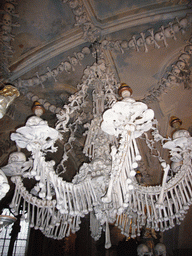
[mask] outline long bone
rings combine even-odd
[[[187,177],[189,175],[186,175],[185,178],[185,182],[189,192],[190,196],[191,200],[190,198],[190,204],[192,201],[192,190],[188,182]]]
[[[84,194],[82,189],[82,185],[78,185],[78,187],[77,187],[79,191],[80,196],[81,194],[80,198],[82,203],[82,208],[83,206],[82,212],[83,214],[87,214],[88,212],[86,203]]]
[[[67,214],[68,212],[67,200],[66,189],[66,182],[64,181],[62,181],[61,184],[62,201],[62,205],[60,211],[62,214]]]
[[[20,193],[20,187],[16,182],[16,185],[13,198],[11,204],[10,203],[10,208],[14,208],[16,204],[16,202]]]
[[[132,168],[134,168],[134,169],[138,167],[138,163],[134,160],[136,160],[136,153],[134,151],[133,144],[133,140],[132,142],[133,138],[133,134],[131,137],[131,139],[129,145],[130,152],[132,161]]]
[[[153,196],[151,193],[150,196],[151,200],[152,210],[154,214],[154,219],[157,220],[157,215],[155,206],[153,198]],[[155,223],[157,223],[156,221]],[[157,225],[156,226],[157,228]]]
[[[145,38],[145,34],[142,32],[139,34],[141,35],[144,46],[146,54],[148,51],[148,50]]]
[[[79,186],[80,186],[82,185],[78,184],[74,187],[76,187],[76,194],[79,199],[78,202],[80,209],[80,216],[84,216],[84,212],[82,215],[82,213],[84,210],[84,206],[83,201],[81,197],[84,196],[79,192],[81,192],[79,188]]]
[[[50,218],[50,213],[47,207],[45,207],[44,213],[44,217],[41,222],[40,230],[46,230],[47,226],[46,223],[47,225],[47,219]]]
[[[141,219],[139,215],[137,218],[137,236],[139,237],[141,235],[140,226],[140,219]]]
[[[170,226],[173,227],[175,226],[173,221],[174,215],[172,210],[172,206],[169,199],[168,194],[166,191],[166,197],[168,205],[168,210],[170,213],[169,218]]]
[[[32,209],[32,215],[30,225],[31,228],[35,227],[34,226],[34,221],[35,209],[36,199],[37,201],[36,197],[32,197],[31,199]]]
[[[105,248],[108,249],[111,247],[110,233],[108,219],[107,219],[105,223],[106,223],[105,238]]]
[[[32,194],[28,194],[27,201],[27,219],[26,220],[29,224],[30,218],[30,214],[31,210],[30,212],[31,207],[31,203],[29,202],[31,202]]]
[[[166,206],[164,205],[162,208],[163,213],[164,217],[162,218],[166,221],[170,219],[169,218],[166,210]]]
[[[188,210],[189,208],[189,207],[186,200],[185,196],[182,189],[181,188],[181,183],[178,184],[179,189],[183,202],[183,208],[184,210]]]
[[[190,198],[188,193],[186,189],[186,186],[184,184],[184,180],[182,180],[181,183],[183,189],[182,189],[187,200],[186,204],[189,205],[190,205]]]
[[[133,136],[132,140],[135,152],[135,156],[136,154],[135,159],[138,161],[142,160],[141,159],[141,157],[137,144],[136,140]]]
[[[36,204],[37,213],[36,214],[36,219],[34,229],[38,229],[39,225],[39,221],[42,209],[41,205],[42,207],[42,201],[39,199],[37,199]]]
[[[52,184],[54,185],[54,189],[56,194],[57,202],[57,209],[61,209],[61,204],[62,206],[63,201],[61,197],[62,195],[59,190],[59,188],[61,181],[61,180],[56,178],[58,177],[54,174],[56,173],[50,172],[50,175],[49,173],[51,180]]]
[[[141,205],[141,201],[140,201],[138,192],[136,190],[136,196],[137,200],[138,212],[137,210],[138,215],[141,215],[142,214]]]
[[[74,194],[74,185],[70,185],[70,190],[72,195],[72,199],[74,210],[74,215],[77,215],[78,213],[77,204],[77,200]]]
[[[173,201],[175,207],[175,211],[176,211],[175,215],[180,213],[179,212],[178,204],[175,199],[175,197],[173,193],[173,189],[170,190],[171,196],[171,197]]]
[[[16,200],[14,210],[15,211],[15,215],[18,215],[19,213],[19,209],[20,205],[23,192],[26,190],[23,186],[21,189],[21,191],[18,196],[17,198],[17,202]]]
[[[172,205],[169,198],[168,193],[166,190],[165,194],[165,198],[167,202],[168,208],[167,206],[168,211],[169,219],[172,218],[173,218],[174,215],[172,209]]]
[[[47,200],[51,200],[52,198],[50,186],[50,178],[48,174],[47,176],[47,184],[46,182],[47,186],[47,193],[46,198]]]
[[[154,42],[155,46],[155,48],[158,48],[159,50],[160,47],[156,41],[155,38],[153,29],[149,29],[148,31],[149,31]]]
[[[179,202],[179,207],[180,207],[179,211],[182,215],[183,212],[184,214],[185,212],[182,205],[181,199],[178,193],[177,186],[175,186],[175,193],[177,198],[178,204]]]
[[[169,47],[168,46],[166,39],[164,28],[164,26],[161,26],[161,30],[163,37],[163,39],[165,47]]]
[[[26,199],[24,199],[28,196],[28,192],[26,191],[24,191],[23,195],[24,193],[23,198],[23,204],[22,213],[22,217],[20,218],[25,219],[25,213],[26,203]]]
[[[150,220],[151,220],[151,215],[149,206],[146,192],[145,194],[145,201],[147,212],[147,219]]]
[[[164,162],[162,162],[161,165],[163,167],[164,171],[163,177],[162,186],[158,202],[156,203],[156,207],[161,207],[163,206],[164,192],[167,178],[168,172],[170,168],[170,166]]]
[[[128,218],[127,225],[126,225],[124,233],[127,234],[128,237],[129,235],[131,222],[131,218]]]
[[[127,191],[125,183],[126,182],[126,178],[123,179],[122,175],[123,177],[123,173],[121,173],[120,176],[120,180],[119,181],[122,193],[123,200],[123,204],[126,208],[127,204],[125,197]]]
[[[75,184],[74,189],[74,196],[76,197],[77,209],[78,213],[76,214],[80,216],[81,215],[80,211],[81,212],[80,204],[79,203],[79,199],[77,193],[77,188]]]
[[[68,224],[66,221],[63,226],[62,233],[60,234],[63,234],[62,237],[65,237],[66,235]]]
[[[69,223],[67,233],[66,232],[66,237],[69,237],[70,235],[71,227],[72,219],[69,219],[68,222]]]
[[[145,213],[145,209],[144,200],[142,200],[142,194],[140,194],[141,198],[142,212],[142,226],[144,226],[146,217]]]
[[[118,180],[115,184],[116,189],[119,201],[119,204],[121,208],[123,204],[123,197],[119,182]]]
[[[39,229],[42,230],[43,230],[45,221],[47,215],[48,209],[46,207],[46,201],[43,201],[42,204],[42,209],[40,219],[40,224]]]
[[[48,230],[52,224],[54,216],[55,216],[55,212],[56,200],[51,200],[53,201],[49,201],[47,202],[48,214],[46,222],[46,227],[47,227],[46,229]]]
[[[88,205],[88,211],[92,211],[93,210],[91,202],[91,195],[90,194],[88,185],[86,181],[82,184],[82,186],[84,190],[85,195],[87,199]]]
[[[71,203],[71,200],[69,188],[70,185],[67,183],[66,183],[67,197],[68,206],[70,215],[74,215],[74,211],[73,207]]]
[[[56,239],[58,236],[57,235],[59,227],[60,226],[56,226],[54,230],[53,238]]]
[[[98,203],[98,199],[95,192],[93,187],[92,184],[88,178],[87,184],[89,188],[89,190],[92,196],[93,206],[97,205]]]
[[[133,212],[137,212],[137,207],[138,209],[137,204],[137,202],[135,192],[132,193],[133,201],[133,209],[132,207]]]

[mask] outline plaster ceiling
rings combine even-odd
[[[10,132],[14,131],[16,127],[23,125],[27,117],[32,114],[31,107],[34,99],[41,99],[56,108],[48,108],[44,117],[53,127],[56,121],[56,113],[51,109],[58,109],[68,102],[68,97],[77,91],[77,85],[81,83],[83,72],[87,65],[91,65],[96,61],[91,52],[85,55],[81,61],[77,57],[77,53],[81,52],[92,44],[96,39],[100,43],[106,63],[113,71],[118,82],[124,82],[133,88],[133,97],[138,100],[142,100],[148,103],[149,107],[153,108],[160,125],[160,130],[165,137],[171,134],[169,123],[170,116],[175,115],[182,119],[184,128],[188,129],[191,125],[192,120],[191,116],[192,104],[191,90],[186,88],[191,86],[191,54],[189,61],[187,87],[183,83],[176,83],[163,87],[162,81],[166,81],[169,74],[187,45],[191,35],[191,14],[190,1],[162,1],[142,0],[132,1],[104,0],[100,1],[88,0],[53,0],[34,1],[20,0],[15,4],[14,0],[15,12],[12,16],[12,27],[11,34],[14,38],[8,44],[13,52],[12,57],[8,59],[8,64],[1,58],[2,63],[9,68],[10,72],[1,72],[1,83],[10,82],[18,88],[21,94],[9,108],[7,113],[0,121],[1,131],[0,136],[0,161],[1,165],[7,161],[8,153],[15,147],[9,138]],[[155,44],[148,44],[138,45],[136,41],[144,35],[144,40],[151,35],[152,28],[154,34],[175,24],[187,17],[187,24],[184,28],[180,28],[174,36],[167,37]],[[66,62],[71,64],[71,57],[77,58],[78,62],[69,73],[59,68]],[[74,153],[71,162],[76,170],[82,161]],[[79,136],[79,147],[83,146],[83,139]],[[131,47],[130,40],[136,42],[135,46]],[[1,10],[8,1],[4,1],[1,6]],[[7,48],[3,46],[1,51],[5,52]],[[5,12],[1,11],[2,19]],[[90,111],[87,110],[87,117]]]

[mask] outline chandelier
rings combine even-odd
[[[181,123],[180,119],[173,117],[170,125],[175,129],[172,138],[165,138],[159,134],[157,121],[154,117],[154,113],[145,103],[136,101],[131,97],[132,91],[128,85],[124,84],[119,85],[113,74],[103,60],[99,58],[99,61],[86,68],[77,92],[69,97],[69,101],[57,116],[56,128],[51,128],[46,121],[41,118],[44,109],[40,103],[36,102],[33,108],[35,115],[29,118],[24,126],[17,129],[15,133],[11,133],[11,140],[15,141],[18,151],[10,154],[8,164],[0,169],[16,184],[14,194],[10,207],[16,216],[21,210],[22,216],[30,223],[30,227],[41,230],[44,235],[56,239],[61,239],[80,230],[81,219],[86,215],[90,213],[90,225],[91,235],[96,241],[100,238],[102,231],[105,231],[105,248],[111,248],[109,224],[115,224],[127,238],[139,236],[143,227],[163,232],[181,223],[192,201],[192,139],[188,131],[180,128]],[[78,172],[73,178],[72,182],[65,181],[61,176],[59,170],[65,171],[65,163],[68,159],[69,147],[64,146],[63,158],[59,164],[55,167],[55,160],[46,160],[46,155],[58,151],[55,142],[62,139],[63,134],[67,132],[70,134],[67,144],[72,146],[78,126],[83,124],[84,111],[89,101],[90,93],[92,97],[92,119],[90,123],[84,124],[86,138],[83,153],[89,158],[89,162],[83,163]],[[142,160],[138,142],[142,137],[151,151],[156,150],[156,155],[163,173],[162,184],[157,186],[148,186],[139,183],[137,173],[139,162]],[[162,148],[169,150],[171,163],[167,163],[155,147],[156,143],[160,144]],[[36,181],[30,191],[25,185],[25,179]],[[30,156],[26,157],[23,148],[30,152]]]

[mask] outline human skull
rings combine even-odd
[[[108,39],[107,41],[106,39],[102,41],[101,45],[103,49],[107,49],[108,43],[109,45]]]
[[[61,72],[65,70],[65,68],[62,62],[58,67],[59,72]]]
[[[90,54],[91,51],[90,50],[88,47],[84,47],[82,50],[82,53],[87,55]]]
[[[12,30],[12,27],[11,26],[3,25],[2,28],[3,33],[6,34],[10,34]]]
[[[164,36],[162,32],[157,32],[155,35],[155,39],[158,41],[162,41],[164,38]]]
[[[70,57],[72,58],[69,58],[70,62],[73,66],[76,66],[78,64],[78,60],[74,57]]]
[[[77,7],[77,8],[73,10],[73,13],[78,16],[82,15],[84,12],[84,7],[82,6],[81,6]]]
[[[2,36],[2,40],[5,42],[11,43],[10,42],[12,38],[11,36],[7,34],[3,34]]]
[[[144,244],[140,244],[139,246],[138,244],[137,251],[137,255],[139,256],[143,256],[149,253],[149,248]]]
[[[147,38],[145,39],[147,44],[150,45],[154,44],[154,40],[152,36],[147,36],[149,37],[145,37]]]
[[[3,15],[3,24],[7,26],[11,26],[12,22],[12,18],[11,15],[10,15],[6,13],[6,14]]]
[[[170,83],[176,83],[177,82],[177,78],[173,75],[169,75],[167,78]]]
[[[121,46],[123,49],[127,49],[128,47],[128,42],[125,40],[121,42]]]
[[[10,154],[8,161],[9,164],[15,162],[25,162],[26,161],[26,157],[24,153],[20,152],[14,152]]]
[[[190,133],[186,130],[178,130],[176,131],[175,131],[172,137],[174,138],[172,139],[177,139],[183,137],[189,138],[190,137]]]
[[[183,162],[181,161],[177,162],[173,162],[171,163],[171,167],[172,171],[176,173],[177,172],[178,172]]]
[[[52,72],[53,76],[57,76],[59,73],[58,69],[53,69]]]
[[[141,37],[137,40],[137,45],[139,46],[143,46],[144,45],[143,40]]]
[[[80,16],[76,16],[76,20],[77,24],[85,24],[83,23],[87,22],[87,15],[88,14],[84,13]]]
[[[187,63],[188,63],[190,59],[190,55],[189,55],[185,53],[183,53],[179,58],[179,60],[183,61]]]
[[[133,39],[132,39],[128,42],[129,48],[134,49],[136,48],[135,44]]]
[[[4,8],[4,10],[8,13],[12,15],[15,13],[15,6],[13,4],[9,3],[5,3]]]
[[[166,248],[164,244],[160,243],[156,244],[156,245],[154,249],[155,253],[155,255],[160,256],[160,255],[165,256],[166,256]]]
[[[174,23],[176,24],[173,24],[173,30],[176,34],[177,33],[180,31],[180,27],[178,23]]]
[[[192,45],[187,45],[184,50],[186,52],[191,55],[192,53]]]
[[[70,0],[69,4],[70,8],[74,9],[75,8],[77,7],[79,3],[78,0]]]
[[[176,63],[177,67],[181,70],[184,70],[185,68],[185,63],[183,61],[179,61]]]
[[[168,28],[165,28],[164,32],[166,37],[168,38],[172,38],[174,36],[174,32],[171,27],[166,27]]]
[[[172,70],[172,74],[175,76],[179,76],[179,75],[181,71],[177,66],[174,66]]]
[[[180,25],[182,28],[186,28],[188,24],[188,22],[186,18],[185,18],[181,20],[180,21]]]
[[[69,73],[72,69],[72,67],[70,63],[68,62],[64,62],[65,67],[65,71]]]
[[[121,46],[119,41],[116,41],[114,44],[114,49],[118,51],[121,49]]]
[[[76,54],[79,60],[83,60],[84,58],[84,54],[81,52],[79,52]]]

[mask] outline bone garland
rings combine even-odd
[[[11,3],[5,2],[3,8],[4,6],[4,10],[0,12],[3,12],[2,18],[2,22],[0,23],[1,27],[1,44],[3,44],[3,48],[1,45],[1,52],[4,58],[3,65],[1,65],[1,68],[0,73],[2,73],[5,77],[9,75],[10,72],[9,67],[9,61],[12,56],[12,55],[9,54],[14,51],[11,45],[13,40],[14,40],[14,37],[12,33],[12,29],[13,27],[17,27],[20,25],[17,23],[13,23],[13,21],[12,17],[18,17],[18,16],[15,12],[15,6],[16,2]]]
[[[183,88],[188,88],[186,84],[188,83],[188,86],[190,86],[189,83],[189,73],[190,71],[188,65],[189,65],[189,61],[191,57],[192,51],[190,50],[192,47],[191,40],[189,39],[184,49],[179,55],[178,59],[175,63],[179,62],[180,60],[183,66],[184,64],[186,71],[181,73],[183,74],[181,75],[180,76],[181,70],[177,69],[178,75],[175,73],[175,69],[174,68],[170,69],[173,65],[173,64],[166,70],[170,70],[171,69],[171,72],[167,71],[164,78],[163,79],[162,77],[157,86],[153,86],[155,87],[150,91],[148,95],[144,96],[146,97],[142,99],[142,102],[148,103],[154,101],[161,96],[162,93],[173,86],[177,84],[183,86],[184,83],[185,87]]]
[[[32,86],[36,85],[41,84],[42,81],[45,81],[51,77],[50,74],[49,70],[47,74],[40,75],[38,78],[35,74],[35,81],[33,78],[26,80],[19,80],[15,83],[16,87],[28,86]],[[69,62],[64,62],[62,61],[57,68],[57,72],[53,72],[55,69],[50,72],[53,73],[54,73],[54,77],[56,78],[56,76],[65,70],[67,72],[71,72],[72,66]],[[110,43],[105,39],[104,39],[101,44],[101,45],[103,49],[113,47],[114,45],[114,43]],[[182,22],[186,25],[183,26],[184,31],[187,27],[191,25],[190,22],[190,16],[185,17],[187,18],[181,18],[181,21],[188,21],[186,22]],[[156,43],[155,44],[155,47],[160,48],[160,46],[159,46],[154,38],[154,34],[153,29],[148,31],[151,33],[151,41],[153,42],[152,44]],[[90,54],[90,50],[88,47],[84,47],[81,52],[83,55],[87,55]],[[152,100],[152,95],[147,95],[149,96],[146,96],[145,102],[151,98],[150,100]],[[120,45],[124,44],[124,45],[128,45],[128,43],[124,43],[128,41],[124,40],[122,41],[121,41]],[[148,37],[147,35],[145,39],[147,44],[149,44],[147,39],[148,39],[149,35]],[[172,26],[170,22],[169,25],[165,30],[171,26]],[[180,30],[176,31],[174,32],[176,33],[180,32],[178,31]],[[143,32],[144,35],[142,37],[144,38],[145,33]],[[163,85],[162,84],[161,89],[163,89]],[[123,48],[126,49],[128,49],[128,47]],[[146,36],[147,34],[149,32],[146,32]],[[166,38],[166,34],[165,32],[165,36]],[[175,21],[171,22],[174,23],[174,22]],[[157,94],[157,92],[154,93]]]

